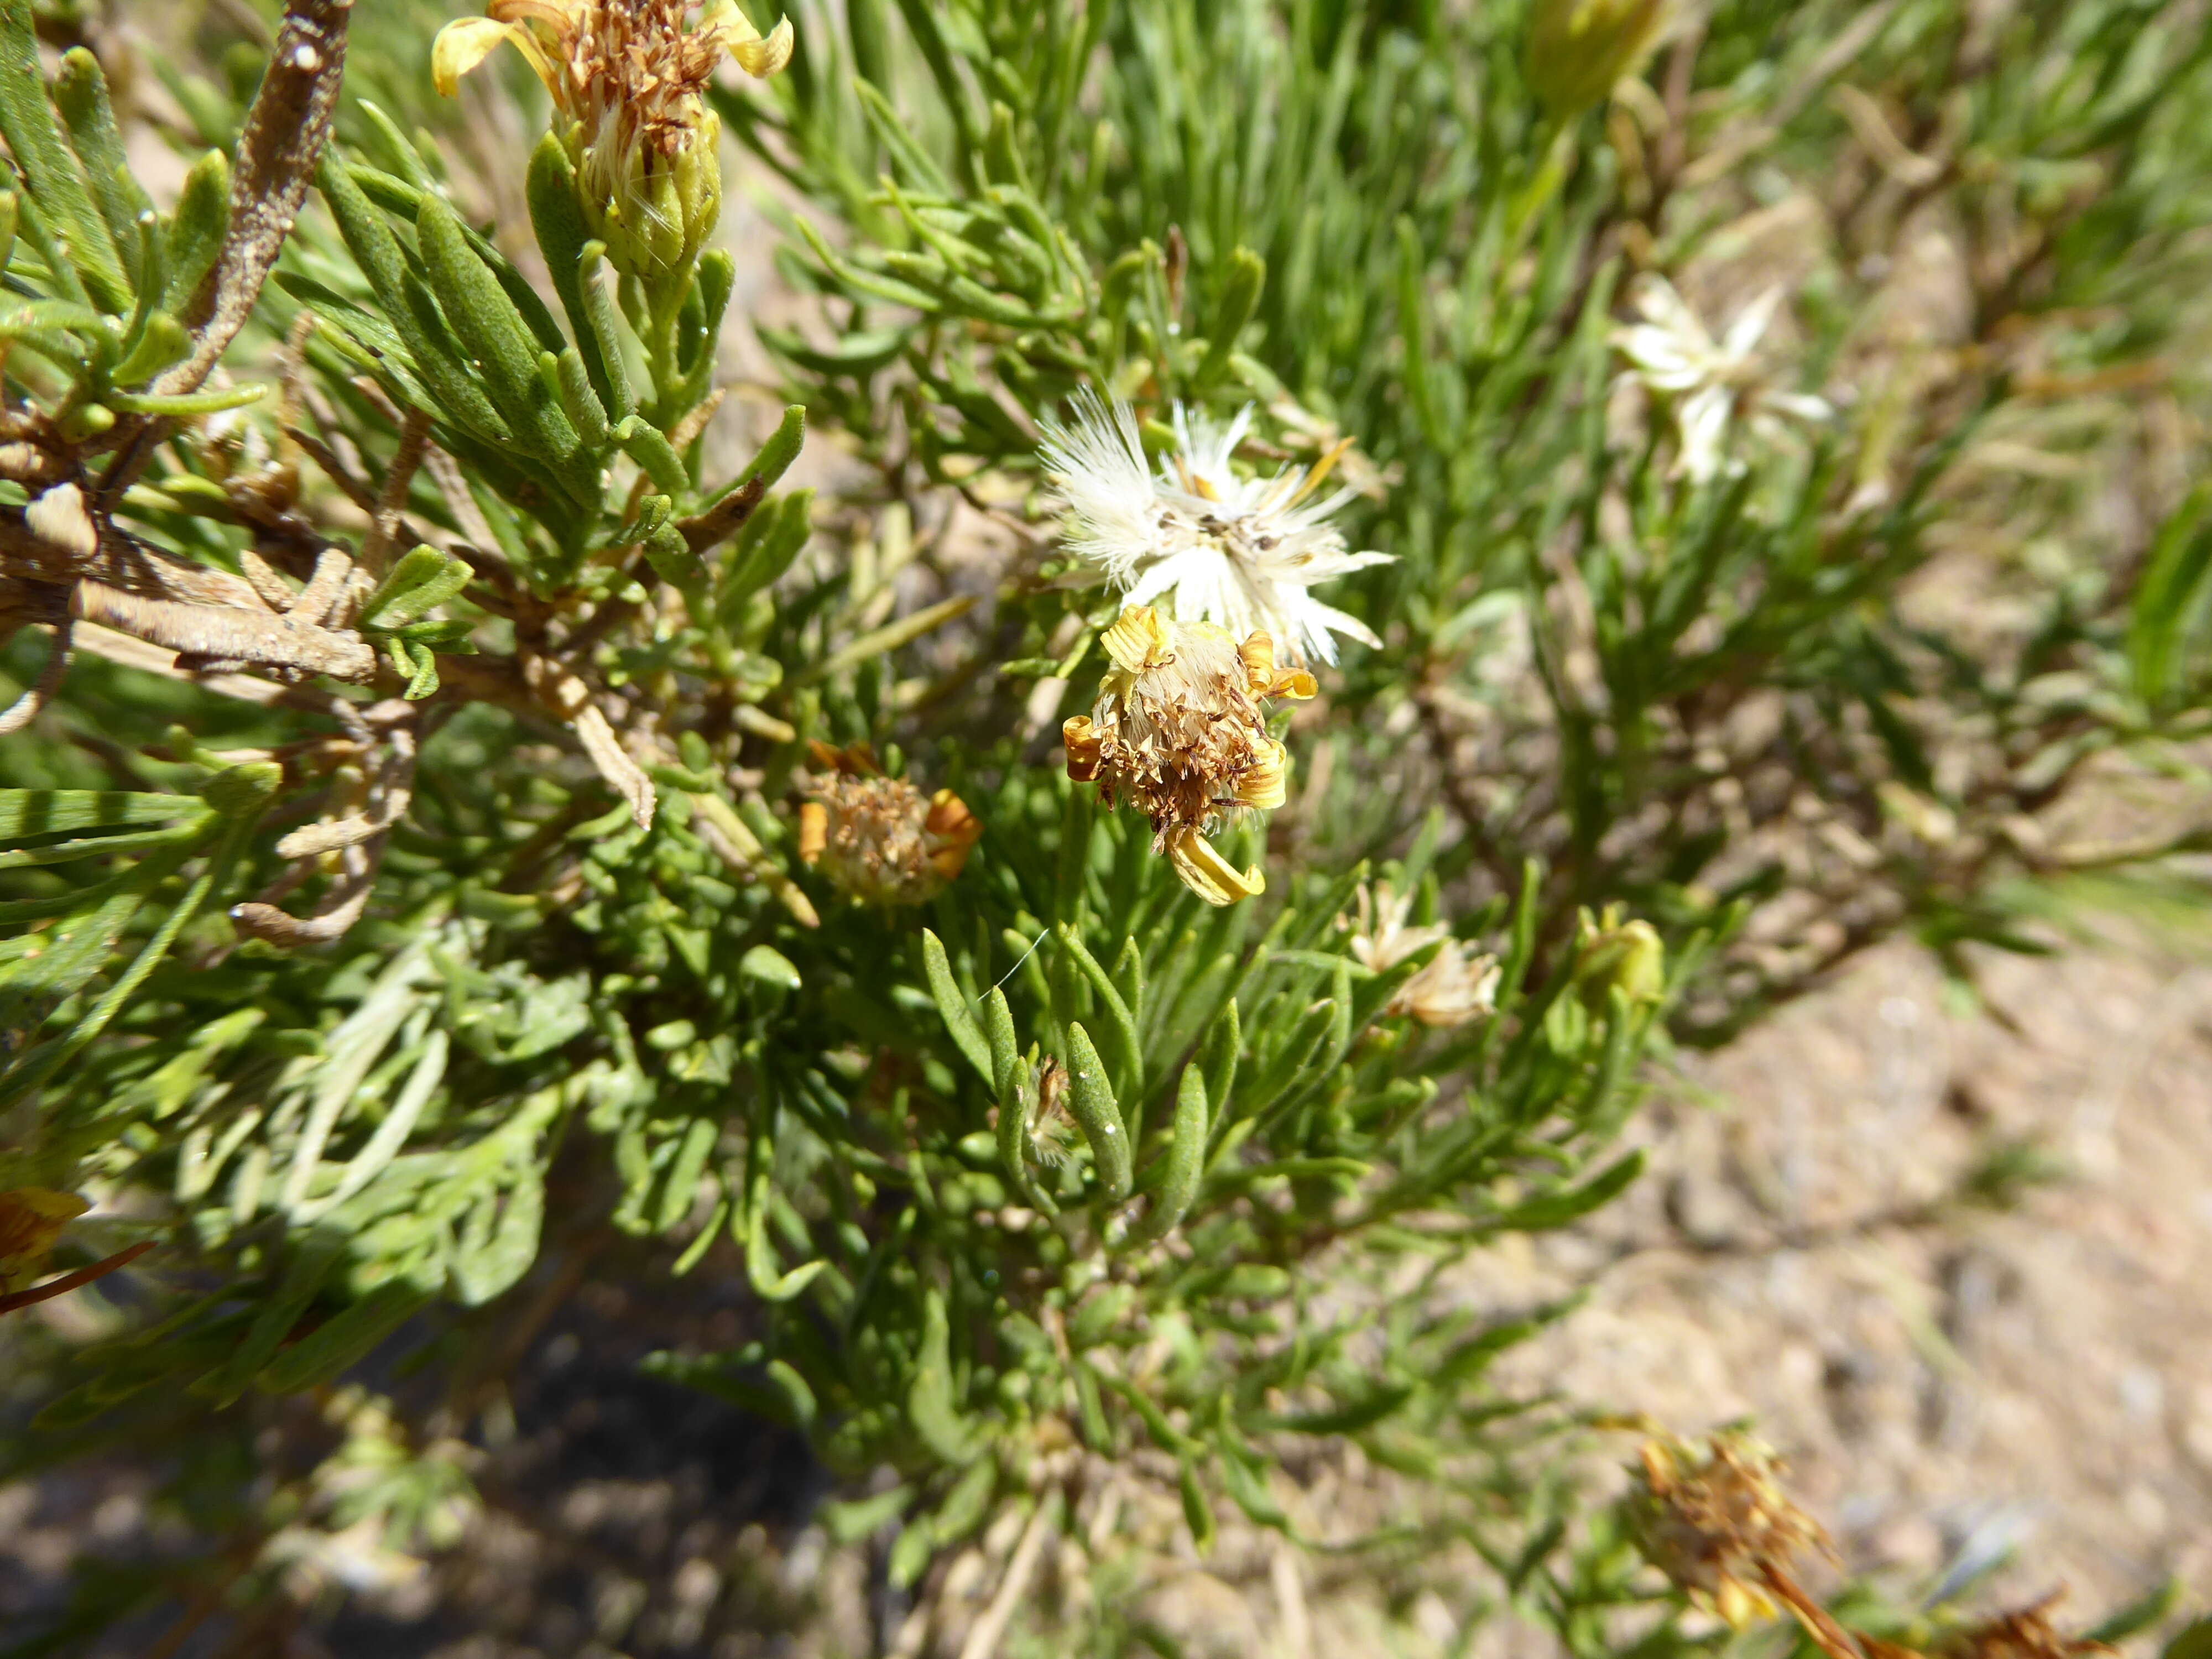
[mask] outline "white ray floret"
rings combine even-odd
[[[1262,631],[1280,643],[1287,659],[1335,662],[1337,634],[1377,646],[1376,635],[1355,617],[1313,597],[1317,584],[1393,558],[1378,551],[1349,551],[1343,534],[1328,521],[1355,493],[1343,487],[1324,496],[1319,491],[1346,443],[1328,453],[1310,468],[1289,466],[1268,477],[1240,477],[1230,463],[1249,424],[1249,407],[1225,423],[1176,408],[1176,447],[1157,472],[1148,465],[1130,406],[1081,394],[1072,423],[1047,422],[1042,452],[1066,510],[1066,544],[1136,604],[1161,606],[1182,620],[1212,622],[1239,639]]]
[[[1724,439],[1729,422],[1740,411],[1748,413],[1755,427],[1771,427],[1777,414],[1807,420],[1825,420],[1832,411],[1829,404],[1816,396],[1782,392],[1763,383],[1754,365],[1754,354],[1783,298],[1780,288],[1769,289],[1754,298],[1733,320],[1717,343],[1671,283],[1652,272],[1638,280],[1634,302],[1643,321],[1613,331],[1613,344],[1630,362],[1632,374],[1651,391],[1672,398],[1680,444],[1674,471],[1701,484],[1718,477],[1724,465]]]

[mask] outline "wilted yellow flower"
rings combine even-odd
[[[1790,1499],[1778,1480],[1781,1464],[1771,1449],[1741,1433],[1724,1431],[1711,1435],[1702,1447],[1671,1436],[1649,1440],[1639,1453],[1641,1483],[1629,1498],[1629,1517],[1643,1555],[1690,1598],[1739,1630],[1757,1619],[1777,1617],[1778,1598],[1821,1646],[1845,1659],[1856,1655],[1832,1620],[1796,1583],[1797,1563],[1808,1553],[1833,1553],[1824,1530]]]
[[[1068,775],[1078,782],[1096,781],[1109,807],[1125,796],[1146,815],[1153,828],[1155,850],[1168,855],[1184,882],[1208,903],[1224,906],[1265,890],[1259,866],[1240,873],[1205,839],[1237,809],[1273,810],[1285,800],[1289,754],[1265,729],[1261,701],[1267,697],[1310,698],[1317,688],[1310,672],[1277,670],[1270,636],[1254,632],[1240,644],[1227,631],[1206,623],[1180,623],[1145,606],[1132,606],[1100,637],[1111,662],[1091,715],[1071,718],[1063,725]]]
[[[1526,60],[1528,81],[1542,103],[1557,117],[1573,116],[1601,100],[1621,78],[1638,70],[1669,15],[1669,0],[1539,0],[1532,20]]]
[[[1352,929],[1350,948],[1355,959],[1375,974],[1383,973],[1434,943],[1443,941],[1436,956],[1401,986],[1383,1011],[1388,1017],[1408,1017],[1431,1027],[1455,1026],[1493,1010],[1499,973],[1494,957],[1474,954],[1471,946],[1451,937],[1449,928],[1441,925],[1408,926],[1413,895],[1395,895],[1391,884],[1385,881],[1358,890],[1354,918],[1339,923]]]
[[[944,788],[926,798],[911,783],[880,775],[866,744],[840,750],[818,743],[813,745],[813,759],[828,773],[799,811],[799,850],[803,860],[819,868],[840,890],[864,902],[888,906],[925,902],[959,875],[982,827],[957,795]]]
[[[700,96],[726,52],[750,75],[765,78],[788,63],[794,37],[787,17],[763,38],[733,0],[708,0],[691,20],[696,0],[489,0],[487,16],[455,21],[440,31],[433,47],[433,77],[441,93],[453,96],[460,79],[504,41],[520,50],[554,100],[557,130],[577,171],[580,204],[592,233],[605,242],[616,269],[648,281],[689,269],[714,226],[720,207],[719,121]]]
[[[10,1294],[25,1288],[44,1273],[48,1256],[65,1225],[90,1208],[87,1201],[76,1194],[33,1188],[0,1192],[0,1295]]]

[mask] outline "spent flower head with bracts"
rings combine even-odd
[[[1022,1092],[1024,1103],[1035,1097],[1029,1121],[1030,1146],[1039,1161],[1048,1168],[1057,1170],[1073,1163],[1080,1132],[1066,1101],[1070,1075],[1056,1057],[1045,1056],[1036,1068],[1033,1084]]]
[[[2024,1607],[2009,1610],[1948,1632],[1917,1648],[1860,1632],[1853,1633],[1868,1659],[2083,1659],[2086,1655],[2114,1655],[2118,1650],[2107,1643],[2088,1637],[2068,1637],[2053,1624],[2048,1613],[2065,1595],[2063,1587]]]
[[[1635,284],[1634,302],[1643,321],[1613,329],[1613,343],[1631,364],[1631,374],[1650,391],[1671,398],[1680,445],[1673,471],[1702,485],[1718,477],[1724,465],[1723,443],[1729,422],[1741,411],[1758,430],[1771,430],[1782,415],[1808,421],[1824,420],[1832,412],[1826,401],[1814,395],[1782,392],[1764,382],[1753,356],[1783,298],[1779,287],[1764,290],[1734,319],[1718,343],[1665,276],[1648,272]]]
[[[817,742],[811,746],[814,763],[826,773],[800,810],[798,847],[801,859],[821,871],[842,893],[864,902],[888,906],[924,903],[958,877],[982,828],[963,802],[948,788],[926,797],[910,782],[882,775],[867,745],[857,744],[841,750]]]
[[[1373,973],[1383,973],[1432,945],[1442,943],[1435,956],[1400,988],[1383,1011],[1388,1017],[1411,1018],[1424,1025],[1440,1028],[1460,1025],[1493,1011],[1500,972],[1495,958],[1451,936],[1449,929],[1441,924],[1410,925],[1413,894],[1396,895],[1389,881],[1358,889],[1353,916],[1339,918],[1340,926],[1351,932],[1350,948],[1356,961]]]
[[[1288,466],[1265,478],[1240,476],[1231,461],[1250,424],[1249,407],[1225,423],[1177,407],[1173,416],[1177,446],[1156,474],[1146,460],[1134,414],[1126,402],[1079,395],[1072,423],[1047,422],[1041,454],[1057,481],[1071,548],[1139,605],[1158,605],[1182,620],[1217,623],[1238,638],[1260,630],[1281,643],[1287,660],[1334,662],[1338,633],[1376,646],[1375,634],[1355,617],[1313,597],[1316,584],[1393,558],[1379,551],[1352,551],[1329,520],[1356,492],[1349,488],[1318,493],[1351,440],[1341,440],[1310,467]]]
[[[794,37],[787,17],[764,38],[733,0],[708,0],[692,18],[696,0],[489,0],[486,16],[455,21],[440,31],[433,47],[433,76],[440,92],[453,96],[460,79],[504,41],[520,49],[552,98],[559,134],[576,168],[580,201],[587,223],[617,270],[649,282],[690,268],[714,228],[720,209],[719,119],[701,96],[726,52],[755,78],[773,75],[789,61]]]
[[[1100,637],[1112,663],[1091,714],[1070,718],[1063,726],[1068,775],[1076,781],[1097,781],[1109,807],[1125,797],[1144,813],[1153,828],[1155,850],[1168,856],[1186,884],[1210,904],[1226,905],[1265,890],[1264,876],[1257,865],[1239,873],[1206,838],[1239,810],[1269,811],[1285,799],[1288,752],[1267,730],[1261,705],[1267,697],[1310,698],[1317,689],[1310,673],[1276,666],[1270,635],[1255,631],[1240,642],[1223,629],[1204,622],[1179,622],[1147,606],[1132,605]]]
[[[1797,1583],[1800,1563],[1811,1553],[1834,1555],[1825,1531],[1790,1498],[1780,1482],[1781,1462],[1770,1449],[1746,1434],[1726,1430],[1710,1435],[1702,1446],[1671,1435],[1651,1438],[1642,1446],[1626,1511],[1641,1553],[1687,1596],[1738,1630],[1758,1619],[1775,1617],[1781,1601],[1821,1647],[1838,1659],[1856,1659],[1856,1650],[1826,1612]]]

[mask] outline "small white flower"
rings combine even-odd
[[[1225,424],[1176,409],[1176,449],[1156,475],[1146,460],[1133,412],[1119,398],[1109,406],[1088,392],[1079,398],[1073,423],[1047,422],[1042,455],[1056,478],[1067,518],[1068,545],[1121,590],[1131,605],[1160,605],[1184,622],[1212,622],[1239,639],[1262,631],[1282,643],[1286,659],[1335,662],[1337,633],[1376,646],[1376,636],[1356,618],[1312,597],[1319,582],[1393,558],[1377,551],[1348,552],[1343,535],[1327,521],[1355,493],[1346,487],[1317,498],[1317,491],[1349,441],[1326,453],[1311,468],[1287,467],[1264,479],[1242,477],[1230,462],[1249,423],[1249,407]]]
[[[1431,1027],[1456,1026],[1492,1011],[1501,974],[1493,957],[1477,954],[1442,925],[1410,925],[1413,894],[1395,895],[1390,883],[1382,882],[1358,890],[1355,917],[1340,919],[1339,926],[1352,929],[1350,945],[1354,958],[1373,973],[1382,974],[1440,940],[1443,947],[1398,990],[1384,1011],[1387,1017],[1408,1017]]]
[[[1613,343],[1632,363],[1633,375],[1651,391],[1673,397],[1680,448],[1673,471],[1702,484],[1719,476],[1723,465],[1723,444],[1729,421],[1741,409],[1759,426],[1771,425],[1775,414],[1820,421],[1831,414],[1830,404],[1816,396],[1779,392],[1759,382],[1753,356],[1783,296],[1778,287],[1763,291],[1738,314],[1718,343],[1665,277],[1649,272],[1636,283],[1635,305],[1644,321],[1613,330]]]

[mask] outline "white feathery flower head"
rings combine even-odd
[[[1055,477],[1066,514],[1067,545],[1119,588],[1131,605],[1158,606],[1182,621],[1213,623],[1239,639],[1262,631],[1282,643],[1286,660],[1335,661],[1338,633],[1377,646],[1375,635],[1354,617],[1314,598],[1314,586],[1349,572],[1392,560],[1393,555],[1348,550],[1342,533],[1327,521],[1355,492],[1346,487],[1320,496],[1321,487],[1348,439],[1309,468],[1291,466],[1266,477],[1240,477],[1230,463],[1250,422],[1249,406],[1225,423],[1176,407],[1176,448],[1157,473],[1146,461],[1133,410],[1118,398],[1109,405],[1088,391],[1079,396],[1073,423],[1047,422],[1040,453]]]
[[[1643,321],[1613,330],[1613,343],[1632,365],[1631,374],[1651,391],[1673,397],[1680,445],[1674,471],[1702,484],[1719,476],[1723,465],[1723,445],[1729,422],[1741,408],[1758,427],[1771,426],[1776,414],[1817,422],[1832,412],[1826,400],[1814,396],[1781,392],[1762,384],[1754,367],[1753,356],[1783,298],[1780,288],[1770,288],[1755,297],[1732,321],[1718,343],[1665,276],[1647,272],[1636,283],[1634,303]]]

